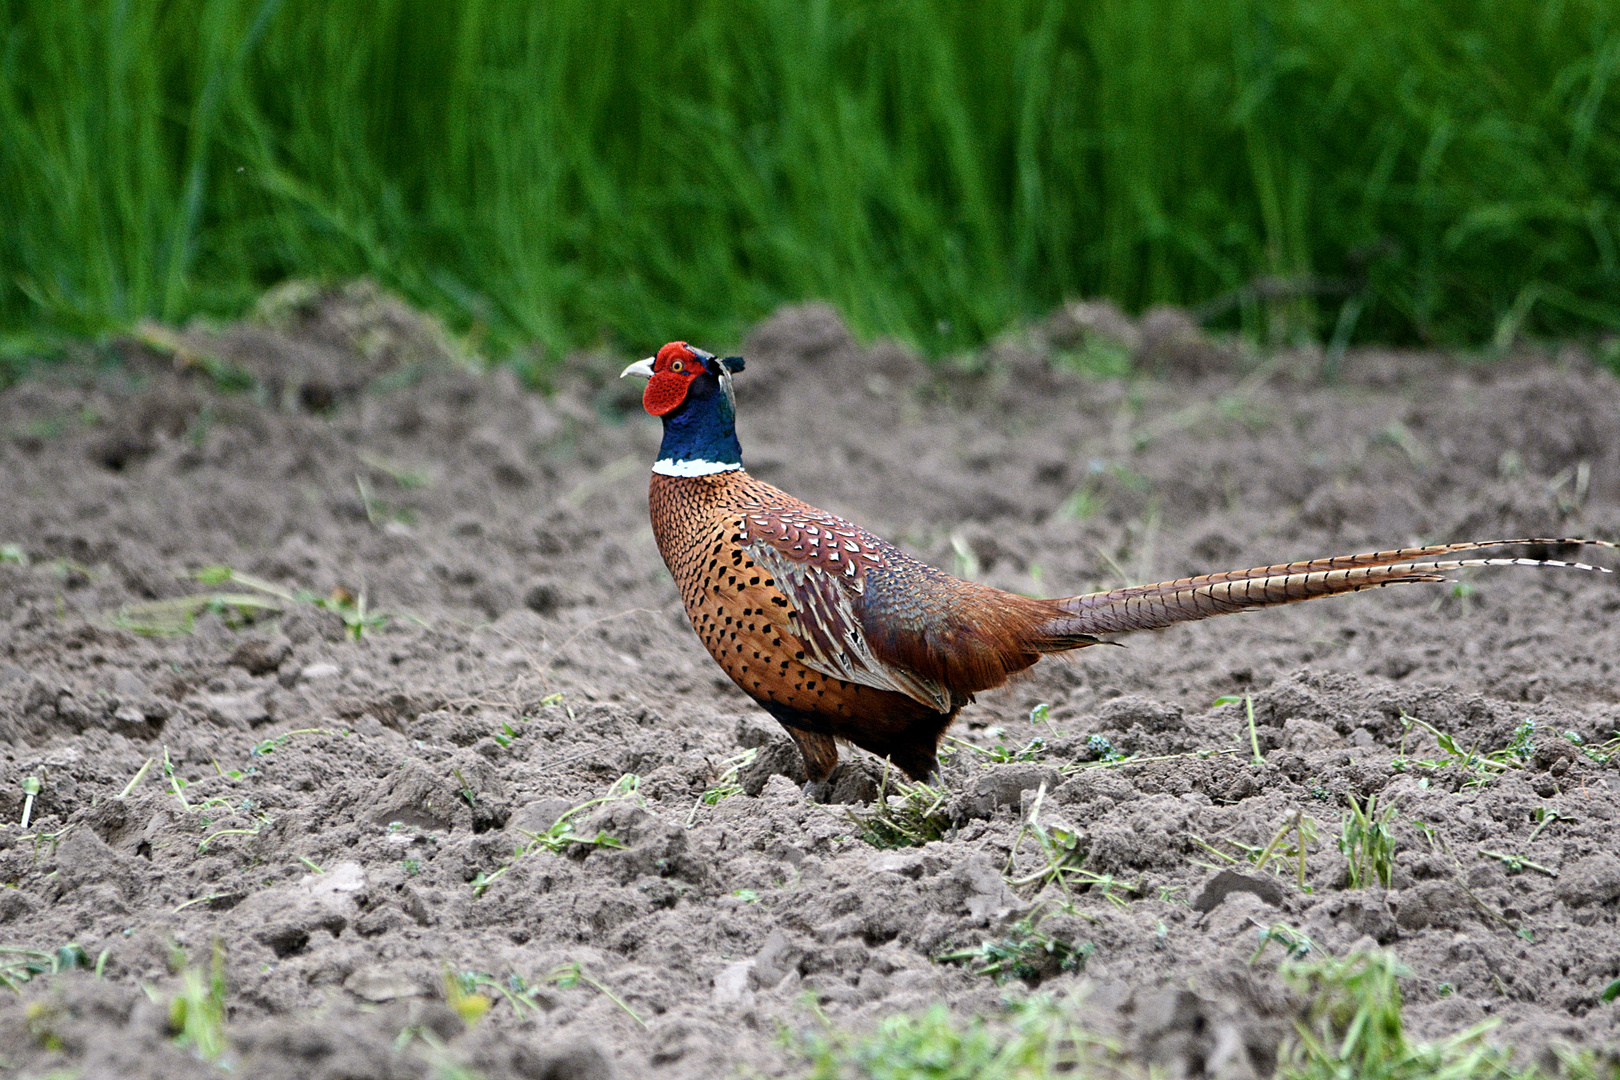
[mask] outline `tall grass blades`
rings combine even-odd
[[[622,0],[416,4],[398,0],[63,0],[0,7],[0,332],[101,332],[139,319],[238,313],[260,289],[284,277],[370,274],[499,348],[536,340],[548,354],[609,339],[642,348],[675,336],[723,342],[782,299],[829,298],[862,333],[895,333],[937,353],[969,345],[1070,295],[1110,294],[1128,306],[1216,301],[1204,313],[1247,332],[1473,343],[1620,327],[1620,10],[1605,0],[1070,0],[844,0]],[[1285,279],[1286,289],[1241,289],[1259,278]]]

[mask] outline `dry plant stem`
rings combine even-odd
[[[1264,759],[1259,749],[1257,732],[1252,694],[1245,694],[1245,706],[1254,764],[1258,767],[1264,767]]]
[[[129,795],[144,777],[156,760],[154,757],[148,757],[131,779],[119,793],[117,798],[122,799],[128,797]]]
[[[1523,869],[1535,870],[1552,878],[1558,878],[1558,871],[1522,857],[1490,850],[1482,850],[1478,853],[1483,857],[1495,858],[1505,864],[1510,869],[1516,871]]]
[[[1537,825],[1525,842],[1527,847],[1533,843],[1542,831],[1558,820],[1562,820],[1562,816],[1555,811],[1549,811]]]
[[[1315,840],[1315,827],[1309,824],[1301,809],[1295,811],[1291,819],[1279,829],[1257,859],[1255,866],[1255,873],[1262,872],[1285,838],[1291,831],[1296,835],[1297,880],[1302,891],[1306,886],[1306,856],[1308,839]]]
[[[33,807],[35,799],[43,788],[37,777],[29,776],[23,782],[22,787],[25,794],[25,800],[21,820],[21,829],[27,830],[31,820]]]
[[[585,973],[582,966],[577,960],[559,967],[546,976],[546,980],[565,988],[581,982],[590,986],[605,996],[622,1010],[644,1030],[647,1026],[646,1022],[617,994],[598,980]]]

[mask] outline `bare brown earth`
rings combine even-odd
[[[995,1013],[1006,987],[938,956],[1006,933],[1031,915],[1054,941],[1093,949],[1083,972],[1030,973],[1042,991],[1084,990],[1093,1021],[1162,1075],[1268,1076],[1300,1002],[1275,974],[1285,948],[1258,950],[1261,928],[1286,925],[1328,955],[1387,945],[1407,966],[1407,1022],[1426,1039],[1499,1018],[1490,1037],[1532,1056],[1561,1041],[1591,1047],[1620,1043],[1620,1005],[1599,1000],[1620,968],[1620,770],[1587,754],[1620,729],[1620,587],[1593,573],[1515,569],[1184,626],[1055,662],[969,708],[953,733],[982,750],[1046,742],[1010,765],[957,743],[943,773],[951,831],[928,846],[881,850],[858,838],[843,809],[804,802],[778,731],[703,655],[650,539],[644,489],[659,430],[614,375],[626,356],[577,356],[548,396],[462,366],[433,324],[361,285],[334,294],[283,290],[254,322],[118,346],[123,366],[62,368],[0,393],[0,569],[0,944],[50,953],[74,941],[98,970],[24,977],[25,954],[0,955],[19,992],[0,990],[0,1071],[156,1078],[224,1075],[173,1038],[170,1002],[223,951],[228,1062],[250,1077],[539,1077],[796,1075],[806,1066],[777,1036],[812,1023],[809,999],[840,1027],[943,1002],[960,1015]],[[1495,535],[1620,535],[1620,384],[1571,350],[1484,364],[1434,354],[1351,352],[1331,387],[1311,351],[1258,359],[1208,341],[1172,312],[1133,325],[1094,307],[1071,310],[970,360],[931,369],[894,344],[860,348],[825,308],[786,309],[754,332],[738,384],[745,459],[755,474],[895,540],[925,559],[1006,588],[1052,595],[1311,556]],[[1350,889],[1336,840],[1349,796],[1396,806],[1391,886]],[[1034,841],[1014,845],[1042,787],[1041,822],[1071,826],[1089,870],[1115,886],[1009,887],[1038,866]],[[188,632],[153,636],[154,601],[212,592],[252,595],[281,611],[216,604]],[[518,992],[469,1027],[446,1000],[446,973],[482,973]],[[575,814],[575,833],[620,842],[513,853],[570,807],[604,795],[627,773],[636,791]],[[1274,859],[1257,876],[1239,844],[1262,848],[1296,813],[1316,827],[1300,889],[1297,861]],[[1485,754],[1531,737],[1482,780],[1404,715]],[[1135,353],[1138,379],[1088,377],[1076,369],[1112,348],[1097,326]],[[707,806],[700,797],[749,748],[738,792]],[[196,573],[220,565],[296,594],[287,599]],[[844,796],[870,795],[870,764],[843,772]],[[1208,886],[1229,859],[1247,876],[1234,892]],[[1257,765],[1243,705],[1212,701],[1252,694]],[[1135,762],[1104,766],[1095,734]],[[23,828],[25,779],[41,784]]]

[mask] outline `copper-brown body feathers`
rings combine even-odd
[[[1463,554],[1506,544],[1564,545],[1605,542],[1540,539],[1437,545],[1277,565],[1050,600],[1020,596],[946,575],[841,518],[828,514],[738,470],[686,477],[653,474],[649,499],[654,535],[699,637],[730,678],[786,727],[802,752],[811,781],[824,781],[836,762],[838,737],[890,760],[915,779],[934,771],[939,740],[957,713],[977,692],[1001,685],[1045,656],[1100,642],[1098,635],[1165,627],[1178,622],[1400,583],[1438,581],[1447,570],[1478,565],[1558,565],[1597,570],[1584,564],[1532,559],[1457,558]]]

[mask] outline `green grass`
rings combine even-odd
[[[843,817],[854,827],[856,836],[872,846],[885,849],[924,845],[944,838],[951,827],[945,808],[951,794],[942,786],[933,786],[923,782],[911,782],[890,774],[886,769],[877,797],[867,807],[847,806],[842,808]]]
[[[789,1047],[808,1061],[807,1080],[1043,1080],[1048,1077],[1119,1075],[1093,1066],[1117,1056],[1119,1047],[1082,1029],[1076,1022],[1071,1004],[1041,993],[1022,1001],[1008,1002],[1005,1017],[962,1019],[954,1016],[941,1004],[919,1014],[889,1016],[867,1034],[838,1030],[823,1020],[820,1028],[785,1035]]]
[[[205,971],[201,964],[187,964],[184,951],[175,945],[171,961],[178,970],[181,983],[179,991],[170,999],[168,1022],[172,1037],[179,1046],[191,1049],[205,1061],[217,1061],[227,1049],[226,1021],[228,1015],[226,1005],[225,951],[222,943],[216,939],[211,949],[209,967]]]
[[[1015,922],[1000,938],[985,938],[976,946],[954,950],[934,957],[937,961],[963,965],[978,974],[991,976],[998,985],[1017,978],[1036,985],[1043,978],[1066,972],[1080,972],[1095,948],[1090,942],[1076,942],[1052,936],[1038,929],[1036,917],[1026,917]]]
[[[1377,806],[1378,794],[1369,795],[1364,804],[1358,802],[1354,794],[1346,794],[1349,807],[1342,819],[1339,848],[1346,858],[1349,889],[1369,887],[1375,882],[1386,889],[1390,887],[1396,843],[1390,828],[1397,808],[1392,804]]]
[[[1226,298],[1224,324],[1265,336],[1487,343],[1529,333],[1597,333],[1620,323],[1620,10],[1602,0],[1127,0],[803,3],[786,0],[413,4],[398,0],[179,0],[166,4],[67,0],[0,6],[0,374],[62,335],[125,329],[142,317],[234,316],[280,279],[370,274],[496,353],[537,342],[536,374],[568,348],[603,343],[641,350],[673,336],[734,343],[744,326],[784,299],[828,298],[862,334],[895,333],[937,354],[970,345],[1071,295],[1111,295],[1129,307]],[[1328,283],[1295,297],[1240,287],[1264,275]]]
[[[1378,951],[1341,958],[1284,961],[1280,972],[1294,987],[1300,1008],[1293,1035],[1282,1046],[1276,1075],[1284,1080],[1609,1080],[1620,1077],[1620,1064],[1602,1050],[1556,1046],[1539,1067],[1516,1062],[1510,1049],[1486,1041],[1499,1022],[1494,1018],[1434,1043],[1414,1041],[1404,1030],[1400,980],[1410,974],[1389,952]],[[1128,1061],[1119,1046],[1082,1028],[1073,1002],[1042,993],[1019,1000],[1008,998],[1001,1014],[963,1020],[939,1005],[918,1014],[889,1016],[862,1033],[834,1028],[822,1018],[819,1027],[785,1035],[787,1046],[804,1058],[807,1080],[1045,1080],[1052,1077],[1111,1077],[1161,1075]]]

